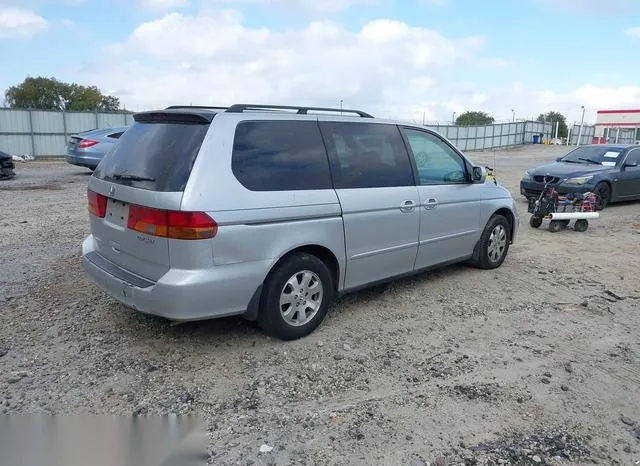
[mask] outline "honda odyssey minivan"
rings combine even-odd
[[[237,104],[230,107],[175,107],[136,114],[130,127],[93,173],[88,184],[88,202],[91,232],[82,245],[85,270],[94,283],[129,308],[179,322],[238,315],[256,321],[269,334],[286,341],[308,335],[322,322],[334,296],[448,264],[467,262],[485,270],[501,266],[518,231],[519,219],[514,200],[507,189],[486,179],[485,169],[474,165],[442,136],[421,126],[379,119],[359,110]]]

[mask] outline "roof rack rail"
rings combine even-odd
[[[297,106],[273,105],[249,104],[235,104],[227,108],[225,112],[234,113],[241,113],[247,110],[297,110],[297,114],[308,114],[308,111],[321,111],[328,112],[351,113],[356,114],[364,118],[374,118],[373,116],[365,112],[358,110],[334,108],[315,107]]]
[[[167,107],[166,110],[173,109],[201,109],[220,110],[227,110],[228,108],[229,107],[215,106],[203,106],[183,105],[174,105]]]

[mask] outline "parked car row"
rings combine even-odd
[[[448,264],[467,262],[485,270],[501,266],[518,233],[519,215],[510,191],[487,177],[486,169],[474,165],[444,137],[421,126],[379,119],[357,110],[247,105],[234,105],[227,108],[177,107],[141,113],[96,166],[87,186],[91,233],[81,245],[86,272],[94,283],[116,299],[133,309],[180,322],[236,315],[255,321],[271,335],[288,340],[306,336],[321,323],[334,296]],[[98,140],[97,135],[86,133],[80,139]]]

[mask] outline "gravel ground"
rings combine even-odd
[[[171,326],[165,321],[130,311],[95,289],[84,277],[79,254],[81,241],[88,232],[85,193],[88,172],[55,161],[18,164],[16,180],[0,182],[0,413],[202,413],[210,426],[209,456],[211,464],[382,464],[397,465],[568,464],[635,464],[640,458],[640,283],[637,276],[640,257],[640,203],[609,206],[584,234],[569,230],[554,234],[529,228],[525,202],[518,194],[518,181],[524,169],[554,158],[566,148],[538,146],[493,153],[471,154],[473,160],[496,166],[498,178],[517,196],[522,217],[520,236],[502,267],[490,272],[458,265],[345,297],[334,305],[325,323],[308,338],[288,343],[270,339],[253,325],[236,318]]]

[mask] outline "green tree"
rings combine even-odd
[[[559,121],[558,137],[568,137],[568,129],[565,116],[558,112],[550,111],[545,114],[540,114],[537,119],[538,122],[553,122],[554,124]]]
[[[120,102],[118,98],[104,94],[95,86],[85,86],[73,83],[66,83],[53,78],[35,77],[28,77],[20,84],[9,88],[5,93],[5,101],[10,108],[27,108],[49,110],[78,111],[117,111],[120,107]]]
[[[468,111],[459,115],[456,120],[456,125],[463,126],[476,126],[489,125],[494,123],[495,119],[491,116],[484,112],[476,111]]]

